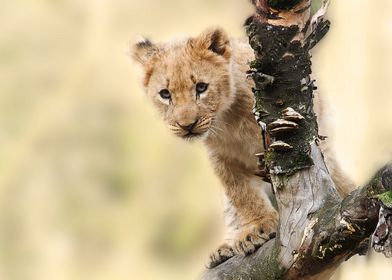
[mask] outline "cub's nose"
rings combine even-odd
[[[184,130],[189,132],[193,132],[192,131],[198,122],[198,119],[196,119],[193,123],[189,124],[190,123],[186,124],[188,123],[182,123],[182,124],[178,122],[177,123],[179,126],[180,127]]]

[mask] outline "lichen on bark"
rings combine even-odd
[[[377,196],[377,197],[383,204],[385,206],[389,208],[392,208],[392,191],[388,191],[388,192],[383,193]]]
[[[263,23],[255,18],[247,24],[247,33],[250,39],[250,43],[256,54],[256,60],[250,64],[252,68],[250,72],[255,81],[254,93],[256,101],[255,110],[261,122],[265,123],[267,128],[274,121],[282,118],[282,111],[286,108],[290,107],[303,116],[304,120],[298,121],[298,127],[290,131],[285,131],[273,134],[267,129],[265,136],[265,140],[270,142],[279,141],[290,144],[293,148],[284,152],[280,151],[268,150],[268,144],[266,144],[265,160],[270,172],[276,174],[291,174],[298,170],[311,166],[313,162],[310,156],[310,143],[318,137],[317,121],[313,108],[313,97],[314,81],[310,79],[311,65],[309,50],[296,37],[301,31],[298,26],[279,26]],[[266,83],[266,76],[273,77],[272,82]]]

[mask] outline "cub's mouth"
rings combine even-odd
[[[188,133],[182,136],[182,138],[186,139],[187,140],[195,140],[202,137],[204,134],[204,133],[188,132]]]
[[[175,134],[183,139],[188,140],[192,140],[201,139],[199,138],[205,139],[209,134],[210,123],[211,123],[210,119],[200,118],[202,119],[198,119],[191,124],[187,125],[181,125],[181,124],[177,122],[173,124],[169,125],[169,127]]]

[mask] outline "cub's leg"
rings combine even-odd
[[[336,160],[336,157],[331,145],[328,141],[322,141],[320,146],[323,153],[325,162],[327,166],[329,172],[335,184],[337,190],[341,197],[344,198],[357,187],[350,177],[344,172]]]
[[[274,236],[276,230],[278,215],[276,211],[273,207],[265,191],[265,185],[260,178],[242,170],[237,170],[231,166],[226,166],[218,174],[225,188],[225,220],[227,228],[227,232],[225,242],[211,255],[208,267],[213,267],[236,255],[247,255],[254,252],[267,241]]]

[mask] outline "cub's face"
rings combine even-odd
[[[229,40],[225,33],[218,29],[206,31],[196,38],[173,42],[158,44],[154,44],[147,40],[137,43],[133,48],[133,58],[144,67],[144,84],[147,94],[172,132],[181,137],[188,139],[192,139],[202,136],[219,133],[214,126],[218,121],[218,115],[229,107],[231,98],[230,63],[230,45]]]

